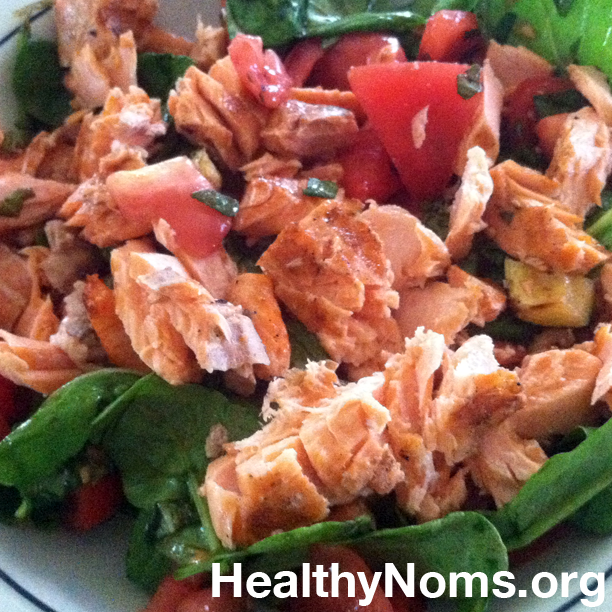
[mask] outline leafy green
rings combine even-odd
[[[239,207],[239,202],[233,198],[211,189],[202,189],[191,194],[193,198],[226,216],[233,217],[238,213]]]
[[[0,203],[0,217],[18,217],[20,214],[26,201],[35,197],[34,189],[29,188],[21,188],[15,190],[4,198]]]
[[[570,520],[572,524],[589,533],[604,535],[612,534],[612,486],[608,486],[590,500],[573,515]]]
[[[63,82],[63,72],[60,66],[57,51],[57,45],[53,42],[45,40],[32,40],[29,28],[24,26],[19,37],[15,65],[12,76],[12,86],[17,102],[21,125],[28,126],[32,123],[39,125],[35,127],[52,128],[60,126],[71,111],[70,101],[71,97]]]
[[[303,191],[304,195],[309,196],[323,198],[333,198],[337,195],[338,189],[338,185],[332,181],[325,181],[311,177],[308,181],[307,186]]]
[[[500,533],[509,550],[520,548],[527,545],[556,525],[571,516],[582,506],[612,484],[612,419],[591,434],[571,452],[557,454],[549,459],[538,472],[531,477],[514,499],[489,517]]]
[[[190,57],[165,53],[146,52],[138,55],[137,68],[137,80],[139,84],[148,94],[151,98],[158,98],[164,103],[167,101],[169,93],[175,86],[177,79],[183,76],[188,68],[196,63]]]
[[[555,114],[575,112],[588,105],[588,102],[581,93],[574,89],[570,89],[565,91],[539,95],[535,95],[533,99],[538,118],[541,119]]]
[[[518,343],[523,345],[528,344],[535,335],[541,331],[541,327],[521,320],[515,317],[508,309],[499,315],[495,320],[487,323],[482,327],[471,325],[468,329],[470,335],[481,334],[486,334],[495,340]]]
[[[309,360],[314,361],[319,361],[328,359],[329,357],[316,336],[311,332],[297,319],[292,318],[286,321],[286,325],[291,347],[291,356],[290,367],[303,369]]]
[[[424,225],[435,233],[444,241],[449,233],[450,215],[450,204],[443,197],[436,200],[424,203],[421,210],[421,220]]]
[[[585,218],[585,225],[586,231],[608,249],[612,249],[612,191],[608,190],[603,190],[601,194],[602,204],[601,209],[597,209]]]

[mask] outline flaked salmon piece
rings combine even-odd
[[[40,393],[48,394],[53,392],[66,383],[80,375],[82,371],[68,356],[63,350],[49,343],[20,337],[9,333],[4,330],[0,330],[0,374],[19,385],[29,387]]]
[[[202,20],[198,18],[198,22],[195,35],[196,40],[191,49],[189,54],[196,63],[200,70],[207,71],[218,61],[227,56],[228,37],[226,28],[222,27],[216,27],[203,24]]]
[[[336,183],[340,183],[344,176],[344,168],[341,163],[332,162],[313,166],[298,173],[297,178],[301,179],[305,178],[306,179],[315,178],[324,181],[331,181]],[[339,188],[335,199],[343,199],[344,195],[344,188]]]
[[[302,164],[296,159],[285,159],[276,157],[267,152],[260,157],[252,161],[240,168],[240,170],[244,175],[245,181],[249,183],[259,177],[270,177],[290,179],[294,178],[302,168]]]
[[[72,361],[84,371],[95,369],[107,362],[107,356],[91,324],[84,302],[84,294],[85,282],[77,281],[74,285],[73,289],[64,299],[62,307],[63,315],[57,332],[48,339],[51,344],[60,348],[69,356]]]
[[[468,459],[466,463],[474,480],[479,487],[491,495],[499,508],[514,498],[528,479],[540,469],[548,458],[536,440],[522,438],[515,432],[509,419],[499,426],[486,432],[481,441],[479,453],[474,457]]]
[[[228,456],[217,459],[209,466],[202,491],[207,497],[213,523],[217,534],[227,547],[243,546],[276,532],[312,524],[327,519],[331,506],[348,504],[373,492],[388,493],[404,478],[385,438],[385,430],[390,418],[389,411],[373,398],[373,393],[383,382],[382,375],[343,386],[339,385],[331,364],[310,363],[305,371],[290,370],[285,378],[272,381],[265,403],[277,405],[272,420],[251,437],[227,446]],[[312,398],[314,405],[307,403],[307,398]]]
[[[294,157],[300,159],[327,158],[349,145],[353,136],[359,131],[355,116],[351,111],[338,107],[309,104],[295,100],[289,100],[272,112],[268,122],[261,134],[263,144],[266,149],[281,156]]]
[[[481,327],[497,318],[506,307],[506,296],[503,290],[492,282],[482,280],[466,272],[457,266],[453,265],[447,270],[447,278],[451,287],[456,288],[461,287],[472,291],[474,298],[474,306],[472,307],[471,322]]]
[[[143,373],[147,373],[151,370],[145,365],[135,352],[120,320],[115,311],[115,299],[113,290],[106,286],[98,275],[91,275],[86,278],[83,293],[83,300],[90,323],[110,361],[116,366],[136,370]]]
[[[301,102],[308,104],[341,107],[353,113],[358,123],[363,124],[367,118],[366,114],[354,93],[351,91],[331,90],[318,87],[307,88],[303,87],[294,87],[290,89],[289,98]]]
[[[450,209],[450,215],[449,232],[445,240],[445,244],[453,260],[457,261],[466,257],[471,250],[474,235],[486,227],[482,218],[489,200],[493,192],[493,181],[489,172],[489,163],[485,151],[478,146],[467,150],[467,161],[462,176],[461,185],[456,193]]]
[[[594,347],[593,354],[601,360],[602,366],[597,376],[591,400],[592,405],[601,400],[605,400],[609,407],[612,407],[612,336],[610,324],[602,324],[597,328],[594,338]]]
[[[573,347],[576,343],[576,337],[573,329],[569,328],[547,328],[535,335],[529,346],[528,354],[533,354],[547,351],[553,349],[565,349]]]
[[[267,236],[279,234],[288,224],[302,220],[318,206],[327,201],[335,201],[304,195],[304,190],[307,186],[307,179],[282,178],[267,176],[259,176],[248,182],[233,225],[234,230],[254,240]]]
[[[495,187],[483,219],[488,226],[485,232],[508,254],[541,270],[569,273],[586,273],[609,258],[609,253],[595,240],[581,229],[582,218],[560,207],[558,199],[553,199],[558,193],[558,183],[532,170],[524,168],[509,160],[490,170]]]
[[[32,290],[32,284],[26,260],[4,244],[0,242],[0,305],[0,328],[11,332],[29,303]]]
[[[138,36],[137,44],[139,52],[168,53],[175,55],[190,56],[195,43],[183,37],[171,33],[164,29],[154,25],[150,25],[143,30]]]
[[[534,52],[522,46],[503,45],[491,40],[487,50],[487,59],[491,66],[495,75],[503,86],[505,95],[510,94],[523,80],[534,78],[544,78],[552,75],[554,70],[553,66],[543,58]]]
[[[290,366],[291,348],[287,331],[279,306],[274,293],[272,281],[263,274],[244,273],[237,276],[227,295],[228,301],[243,308],[245,313],[252,321],[256,331],[263,343],[270,361],[269,365],[254,365],[254,373],[257,378],[267,380],[284,375]]]
[[[98,174],[104,176],[113,171],[136,169],[144,166],[150,149],[156,139],[166,134],[166,124],[162,119],[160,101],[149,97],[141,88],[131,86],[126,93],[117,88],[111,89],[104,101],[104,107],[100,115],[87,114],[84,119],[76,142],[75,155],[77,172],[82,182]]]
[[[496,340],[494,343],[494,354],[495,358],[501,366],[509,369],[513,369],[519,366],[527,354],[527,349],[522,345],[500,340]]]
[[[89,242],[101,248],[113,246],[130,239],[139,238],[149,233],[152,228],[148,221],[125,217],[114,201],[102,178],[94,177],[83,182],[66,201],[58,212],[58,216],[66,220],[66,227],[81,228],[80,236]]]
[[[469,161],[469,151],[476,147],[482,149],[491,166],[496,161],[499,155],[500,145],[500,128],[504,94],[504,87],[496,76],[489,60],[485,60],[481,72],[481,79],[483,91],[482,99],[474,117],[472,126],[461,142],[455,159],[454,172],[460,176],[464,174],[466,165]]]
[[[48,180],[38,179],[26,174],[10,172],[0,175],[0,203],[7,198],[22,193],[23,206],[16,216],[0,216],[0,235],[6,234],[17,229],[25,228],[39,223],[53,217],[68,197],[75,189],[75,185]]]
[[[391,308],[397,307],[397,293],[391,289],[393,275],[379,238],[360,215],[363,204],[354,200],[341,202],[331,201],[324,202],[298,223],[288,225],[263,255],[258,263],[274,283],[275,294],[312,332],[316,333],[327,352],[334,360],[359,365],[387,350],[394,352],[401,343],[398,327],[391,315]]]
[[[385,256],[389,260],[394,277],[392,288],[399,291],[406,287],[424,286],[428,279],[442,276],[450,264],[450,256],[442,240],[432,231],[426,227],[412,214],[399,206],[391,205],[378,206],[373,203],[361,216],[370,226],[381,240]]]
[[[599,413],[591,403],[597,377],[602,367],[602,361],[597,357],[581,349],[572,348],[563,350],[555,349],[527,356],[518,373],[525,405],[511,417],[510,421],[518,435],[524,438],[542,440],[556,434],[566,434],[579,425],[593,424]]]
[[[160,219],[153,224],[153,228],[156,239],[178,259],[188,272],[192,278],[199,282],[215,299],[228,299],[228,295],[236,280],[238,273],[237,266],[222,245],[211,254],[204,257],[195,257],[185,252],[178,244],[176,240],[176,234],[164,219]]]
[[[569,65],[567,68],[569,76],[575,87],[590,103],[609,128],[612,127],[612,96],[606,75],[594,66],[589,66]]]
[[[558,182],[561,189],[559,203],[563,208],[583,218],[593,206],[601,206],[601,192],[606,183],[609,172],[609,162],[611,153],[609,128],[591,107],[586,107],[570,115],[566,121],[555,145],[553,157],[546,175]]]
[[[241,96],[230,93],[223,84],[192,65],[182,78],[177,81],[176,90],[171,92],[168,102],[168,108],[174,119],[177,130],[196,145],[212,147],[230,168],[236,169],[252,159],[259,147],[262,124],[258,115],[252,112],[250,106],[244,103]]]

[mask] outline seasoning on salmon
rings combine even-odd
[[[593,66],[589,66],[569,65],[567,68],[569,76],[576,88],[590,103],[609,128],[612,127],[612,96],[606,75],[597,68]]]
[[[391,289],[393,276],[380,239],[361,216],[362,204],[355,200],[342,202],[326,201],[299,222],[287,226],[257,262],[273,282],[276,295],[310,331],[316,333],[328,354],[335,360],[358,365],[380,355],[383,350],[395,351],[401,344],[399,330],[390,309],[397,307],[397,293]]]
[[[15,252],[6,245],[0,242],[0,305],[0,329],[11,331],[28,305],[32,291],[32,283],[29,273],[26,259]]]

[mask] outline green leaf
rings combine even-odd
[[[555,114],[576,112],[585,106],[589,106],[589,103],[580,92],[574,89],[570,89],[565,91],[539,95],[535,95],[533,98],[538,118],[541,119]]]
[[[139,375],[125,370],[101,370],[81,376],[65,385],[46,399],[34,415],[11,432],[0,444],[0,484],[25,489],[34,486],[44,478],[58,472],[67,460],[76,455],[85,445],[91,434],[93,420],[106,406],[124,393],[139,379]]]
[[[150,97],[159,99],[164,103],[167,101],[169,93],[175,86],[177,79],[184,76],[187,69],[195,63],[193,59],[187,56],[175,55],[168,53],[160,53],[146,52],[138,55],[137,68],[137,80],[140,87],[145,90]]]
[[[15,190],[3,199],[0,203],[0,217],[18,217],[20,214],[26,201],[35,197],[35,193],[33,189],[29,188],[21,188]]]
[[[138,381],[123,402],[121,414],[107,430],[102,440],[103,445],[121,473],[127,498],[134,505],[140,508],[149,508],[159,501],[185,498],[189,496],[188,481],[191,475],[202,481],[209,461],[205,450],[206,440],[213,426],[219,424],[227,429],[229,440],[241,439],[250,435],[260,427],[257,413],[249,407],[232,402],[219,392],[197,385],[172,386],[152,373]]]
[[[556,525],[571,516],[582,506],[612,484],[612,419],[588,436],[586,440],[570,452],[557,454],[549,459],[538,472],[529,479],[514,499],[489,517],[500,532],[509,550],[520,548],[527,545]]]
[[[204,189],[192,193],[193,198],[226,216],[233,217],[238,213],[239,207],[239,202],[235,199],[214,190]]]
[[[612,534],[612,486],[608,486],[590,500],[583,506],[571,517],[570,522],[584,531],[590,533],[601,535],[607,535]]]
[[[481,82],[480,73],[480,65],[474,64],[464,73],[457,75],[457,92],[463,99],[468,100],[483,90],[483,86]]]
[[[60,126],[66,117],[71,113],[70,94],[63,84],[63,72],[60,66],[57,51],[57,45],[53,42],[45,40],[32,40],[28,28],[24,27],[19,37],[15,65],[12,76],[12,86],[17,102],[21,121],[26,123],[32,119],[40,123],[42,127],[53,128]]]
[[[338,185],[332,181],[325,181],[314,178],[310,178],[307,183],[307,187],[303,190],[303,194],[307,196],[331,199],[337,195],[338,189]]]
[[[329,359],[329,357],[319,341],[316,335],[311,332],[297,319],[292,318],[286,321],[286,325],[291,347],[291,352],[290,367],[304,369],[308,361],[320,361]]]

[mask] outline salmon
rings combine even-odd
[[[308,179],[315,178],[324,181],[329,181],[337,183],[341,183],[344,176],[344,168],[341,163],[331,162],[312,166],[299,172],[300,173],[296,176],[301,179],[303,178]],[[343,199],[344,195],[344,191],[343,188],[339,188],[335,199]]]
[[[225,371],[256,363],[269,363],[264,347],[250,320],[243,315],[240,308],[222,301],[217,301],[200,285],[191,279],[185,269],[175,257],[153,253],[146,243],[132,241],[112,252],[111,265],[115,282],[116,311],[122,322],[136,352],[149,367],[172,384],[198,381],[202,375],[200,369]]]
[[[485,60],[481,73],[481,79],[483,91],[482,100],[476,112],[470,129],[461,142],[455,159],[454,172],[460,176],[464,174],[466,165],[469,161],[469,151],[478,146],[485,154],[491,165],[497,160],[500,149],[500,127],[504,93],[504,89],[501,83],[497,78],[492,68],[489,60]]]
[[[331,202],[335,201],[304,195],[304,190],[307,186],[307,179],[282,178],[266,176],[259,176],[247,183],[234,224],[233,229],[253,240],[279,234],[288,224],[300,221],[321,204],[327,201]]]
[[[174,231],[164,219],[160,219],[154,223],[154,232],[156,239],[178,259],[193,279],[200,283],[215,299],[228,299],[228,295],[236,280],[238,273],[237,266],[222,245],[211,254],[204,257],[195,257],[184,251],[177,243]]]
[[[466,257],[471,250],[474,235],[486,227],[482,219],[488,202],[493,192],[493,181],[490,175],[488,159],[484,150],[478,146],[467,150],[467,161],[462,176],[461,185],[456,193],[450,209],[450,217],[449,232],[445,240],[445,244],[452,259],[457,261]]]
[[[16,216],[0,216],[0,236],[15,230],[32,226],[52,218],[57,212],[68,197],[75,189],[75,185],[48,180],[38,179],[29,175],[13,172],[8,172],[0,175],[0,202],[19,193],[18,189],[27,191],[23,192],[23,206]]]
[[[544,440],[555,434],[566,434],[579,425],[593,425],[599,415],[598,410],[593,407],[591,402],[597,378],[603,364],[599,358],[580,349],[571,348],[563,350],[554,349],[528,356],[524,361],[518,373],[525,405],[509,419],[519,436],[530,439]]]
[[[30,277],[26,260],[4,244],[0,242],[0,302],[2,306],[0,310],[0,329],[11,331],[28,305],[32,291],[32,281]]]
[[[389,412],[372,395],[382,382],[382,375],[343,386],[338,384],[333,365],[322,362],[309,364],[306,371],[290,370],[285,378],[272,381],[263,405],[276,407],[268,424],[249,438],[226,446],[228,454],[210,464],[202,490],[207,498],[215,531],[225,546],[232,548],[249,544],[275,532],[312,524],[326,519],[332,506],[349,504],[373,492],[384,494],[389,492],[404,478],[385,438],[386,425],[389,421]]]
[[[506,96],[515,89],[522,81],[532,78],[545,78],[553,75],[554,67],[543,58],[534,52],[522,46],[502,45],[491,39],[487,51],[487,59],[495,75],[502,85]]]
[[[569,65],[567,69],[569,76],[577,90],[588,100],[598,114],[608,127],[612,127],[612,96],[606,75],[594,66],[589,66]]]
[[[303,103],[327,106],[333,106],[345,109],[352,112],[360,125],[366,121],[367,117],[356,96],[352,91],[347,91],[324,89],[320,87],[307,88],[301,87],[294,87],[290,89],[289,98]]]
[[[533,354],[547,351],[551,349],[565,349],[573,347],[576,342],[575,332],[570,328],[547,328],[535,335],[528,347],[529,354]]]
[[[76,171],[82,182],[98,174],[104,178],[114,171],[136,169],[144,166],[155,140],[166,133],[166,124],[161,117],[161,105],[159,100],[152,99],[141,89],[132,86],[125,92],[118,88],[111,89],[104,101],[104,107],[99,115],[87,114],[84,119],[77,139],[75,151]]]
[[[377,356],[385,349],[394,352],[401,344],[399,330],[390,310],[397,307],[397,293],[391,288],[393,275],[379,238],[361,216],[362,204],[354,200],[341,202],[325,201],[299,222],[288,225],[257,262],[273,281],[275,294],[309,330],[316,334],[327,352],[334,360],[359,365]]]
[[[559,183],[561,191],[558,205],[582,218],[595,206],[601,206],[601,192],[606,183],[609,172],[611,150],[609,129],[603,119],[590,106],[570,115],[564,125],[555,146],[552,159],[546,175]]]
[[[501,507],[513,499],[530,477],[534,474],[543,466],[548,458],[540,446],[535,440],[522,438],[515,432],[508,418],[499,427],[491,429],[485,433],[481,442],[479,453],[466,462],[472,477],[478,486],[493,497],[497,507]]]
[[[591,399],[591,403],[594,404],[599,401],[604,400],[612,408],[612,336],[610,324],[602,324],[596,329],[594,339],[594,347],[593,354],[601,360],[602,366],[596,378],[595,385]]]
[[[228,37],[226,28],[204,25],[199,18],[195,35],[196,39],[191,49],[189,54],[196,63],[199,69],[203,71],[207,71],[218,61],[227,56]]]
[[[263,343],[270,361],[269,365],[254,365],[254,372],[257,378],[267,380],[284,375],[290,366],[291,348],[287,331],[280,309],[273,290],[273,285],[269,278],[262,274],[243,273],[238,275],[226,298],[232,303],[242,307],[245,313],[252,321],[256,331]]]
[[[173,34],[164,29],[154,25],[150,25],[139,34],[137,41],[139,52],[168,53],[175,55],[190,56],[194,47],[193,41],[188,40],[184,37]]]
[[[90,323],[110,361],[117,367],[132,369],[144,373],[150,372],[149,368],[145,365],[135,352],[120,320],[115,311],[115,298],[113,290],[105,285],[98,275],[90,275],[86,278],[83,293],[83,301]]]
[[[486,232],[500,247],[510,255],[541,270],[568,273],[586,273],[609,258],[609,254],[600,244],[581,229],[582,217],[561,208],[559,204],[559,188],[558,183],[532,170],[524,168],[509,160],[493,168],[491,174],[494,184],[494,190],[483,218],[487,226]]]
[[[0,374],[18,385],[26,386],[40,393],[49,394],[81,374],[82,370],[76,365],[72,361],[62,349],[49,343],[20,337],[0,329]]]
[[[309,104],[295,100],[289,100],[272,112],[267,124],[261,133],[262,143],[267,150],[282,156],[304,159],[313,159],[328,158],[350,144],[353,136],[359,131],[355,116],[351,111],[338,107]]]
[[[70,358],[76,364],[84,371],[94,369],[99,367],[107,362],[107,356],[91,324],[84,302],[84,295],[85,283],[81,281],[76,281],[72,291],[64,298],[62,307],[63,315],[57,332],[50,337],[49,341],[52,345],[60,347]]]
[[[260,157],[244,165],[240,170],[244,175],[244,179],[248,183],[260,177],[269,177],[292,179],[298,174],[302,167],[301,161],[294,159],[287,160],[283,158],[276,157],[267,152]]]
[[[101,248],[113,246],[130,239],[139,238],[151,232],[152,228],[148,221],[125,217],[114,201],[103,180],[97,176],[83,182],[62,206],[58,213],[61,218],[66,220],[66,227],[81,228],[80,237]]]

